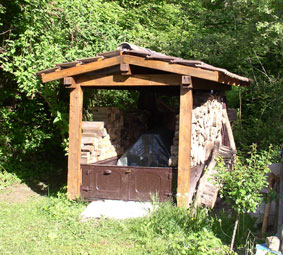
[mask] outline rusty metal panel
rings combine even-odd
[[[160,201],[170,200],[172,196],[172,193],[175,193],[175,188],[174,180],[176,183],[175,173],[173,168],[128,167],[112,165],[105,165],[108,161],[102,161],[104,162],[87,165],[82,165],[82,176],[81,195],[85,200],[106,199],[113,199],[139,201],[151,201],[151,195],[157,193]],[[113,164],[116,160],[111,158],[108,162]]]
[[[118,199],[127,200],[127,177],[124,169],[118,169],[114,166],[92,165],[86,165],[88,170],[88,175],[83,174],[82,181],[81,189],[85,188],[86,192],[82,193],[82,197],[88,199],[86,200],[91,200],[97,198],[114,199]],[[84,166],[82,165],[83,172],[84,172]]]
[[[171,198],[172,192],[172,187],[171,183],[172,175],[169,173],[173,170],[169,168],[130,168],[131,173],[129,175],[129,200],[150,201],[152,196],[157,195],[160,201],[165,201]]]
[[[88,196],[88,193],[91,188],[90,185],[90,176],[91,172],[89,166],[90,165],[81,165],[82,173],[82,184],[80,188],[80,193],[82,197],[84,197]]]

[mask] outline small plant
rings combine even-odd
[[[257,148],[255,144],[251,146],[250,157],[245,159],[237,158],[233,171],[227,171],[224,162],[221,158],[218,159],[216,180],[220,186],[220,196],[224,198],[226,202],[231,205],[236,214],[236,218],[231,243],[230,249],[233,249],[236,234],[240,215],[251,212],[255,212],[259,204],[262,200],[262,196],[261,192],[262,188],[267,187],[268,183],[265,175],[270,171],[268,167],[270,163],[272,149],[270,146],[269,151],[261,153],[257,153]]]
[[[0,164],[0,190],[1,190],[7,187],[12,185],[13,184],[19,183],[20,181],[19,179],[15,174],[7,172]]]

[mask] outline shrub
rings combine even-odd
[[[268,152],[257,153],[256,145],[255,144],[251,146],[250,157],[245,159],[237,158],[236,163],[232,172],[226,169],[223,159],[218,159],[216,179],[220,187],[220,196],[224,198],[227,203],[231,205],[237,216],[236,219],[231,244],[231,250],[233,249],[234,241],[238,225],[240,215],[251,212],[255,212],[262,199],[261,189],[268,186],[265,175],[270,171],[268,167],[270,163],[272,147],[270,147]]]
[[[214,220],[209,214],[207,209],[202,208],[196,209],[190,208],[192,209],[179,208],[169,203],[164,203],[159,205],[149,217],[143,219],[137,224],[133,230],[139,233],[141,237],[141,241],[145,241],[145,237],[148,239],[153,239],[157,237],[166,239],[168,243],[166,250],[166,254],[191,254],[195,255],[202,254],[232,254],[227,246],[223,245],[221,240],[217,238],[212,230],[212,224]]]

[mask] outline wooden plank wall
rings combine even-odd
[[[68,167],[67,189],[68,199],[74,199],[80,195],[81,173],[80,163],[81,153],[80,145],[81,139],[82,114],[83,100],[83,92],[81,87],[75,84],[74,78],[70,78],[72,79],[72,85],[76,88],[71,90],[70,97],[69,122],[69,144]]]

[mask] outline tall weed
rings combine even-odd
[[[217,237],[215,235],[212,229],[214,219],[209,214],[207,210],[202,208],[196,209],[192,208],[188,210],[184,208],[179,208],[169,203],[164,203],[159,205],[149,217],[140,220],[139,224],[136,224],[132,230],[138,232],[138,233],[144,243],[148,239],[161,238],[166,240],[167,242],[166,254],[190,254],[194,255],[203,254],[231,254],[228,247],[222,244],[222,241]]]
[[[212,228],[216,236],[222,240],[224,244],[228,245],[231,241],[232,236],[233,232],[234,224],[236,217],[236,215],[231,215],[231,213],[226,213],[228,212],[223,210],[217,215],[219,216],[214,216],[215,220]],[[252,236],[256,231],[256,218],[246,213],[241,215],[240,214],[239,221],[238,230],[236,236],[235,242],[235,246],[239,248],[243,248],[246,244]]]

